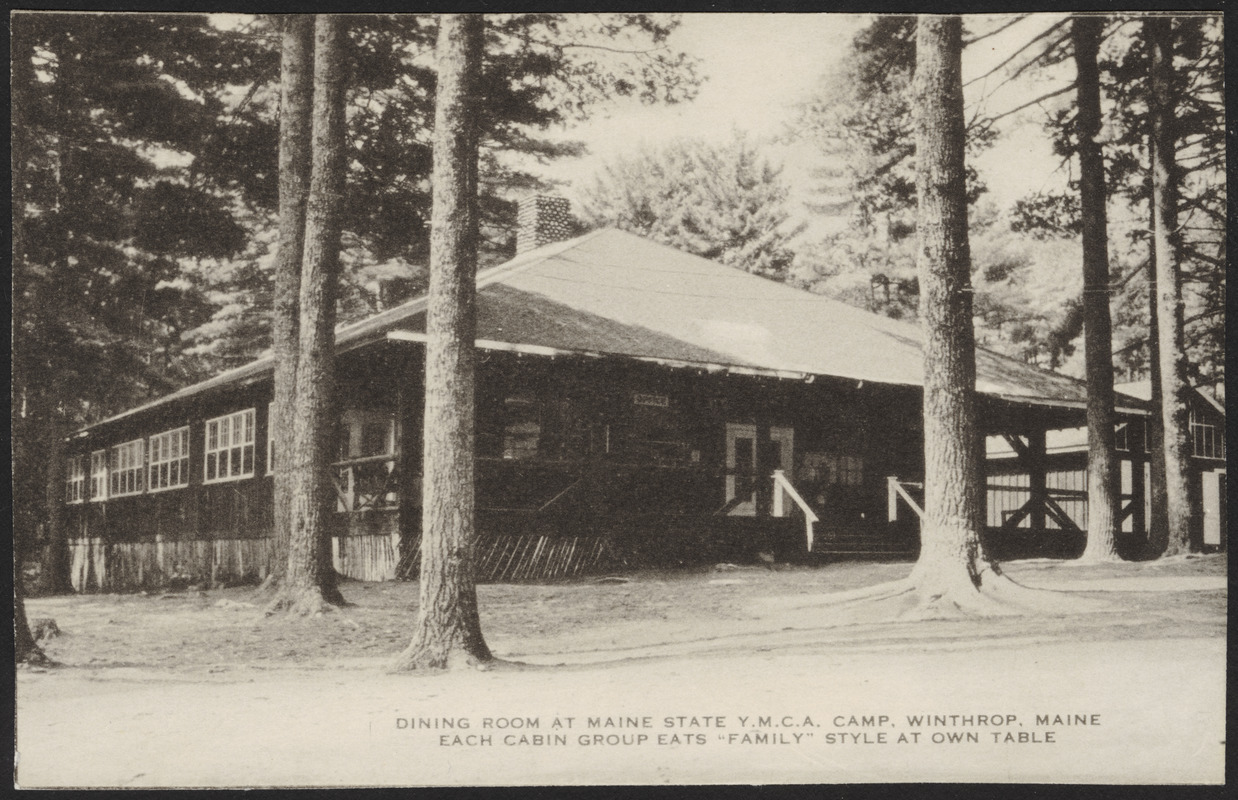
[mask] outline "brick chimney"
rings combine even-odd
[[[572,232],[572,223],[569,202],[566,198],[548,195],[531,195],[519,201],[517,224],[518,230],[516,251],[517,255],[547,244],[568,238]]]

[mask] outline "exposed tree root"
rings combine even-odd
[[[974,579],[968,579],[962,571],[959,579],[948,581],[930,581],[914,572],[909,578],[829,595],[825,598],[830,607],[847,607],[850,613],[870,619],[875,616],[897,621],[1028,615],[1059,615],[1107,610],[1111,607],[1102,601],[1081,596],[1077,593],[1037,589],[1018,584],[995,568],[986,568]],[[868,613],[856,613],[861,604],[868,607]]]
[[[52,668],[61,666],[60,663],[55,661],[48,657],[42,649],[37,646],[35,646],[17,654],[15,659],[17,667],[25,667]]]
[[[263,612],[267,617],[280,613],[285,613],[289,616],[312,616],[333,613],[346,604],[338,590],[329,592],[320,587],[311,587],[305,589],[295,590],[283,589],[266,607]]]
[[[453,646],[444,651],[441,647],[409,645],[392,663],[389,672],[418,672],[425,673],[467,670],[484,671],[519,668],[518,662],[506,662],[496,658],[485,649],[481,652],[473,652],[461,646]]]
[[[274,573],[269,573],[254,591],[256,596],[269,596],[277,594],[282,585],[282,581],[280,576]]]
[[[1126,561],[1117,552],[1113,551],[1101,550],[1093,552],[1089,552],[1086,550],[1073,562],[1081,565],[1098,564],[1107,564],[1120,563]]]

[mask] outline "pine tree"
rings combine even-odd
[[[294,451],[294,427],[299,326],[299,300],[304,243],[307,196],[309,188],[314,62],[314,19],[312,15],[288,15],[283,18],[281,77],[279,183],[279,247],[277,256],[271,328],[275,364],[273,412],[268,422],[273,428],[275,443],[275,465],[266,465],[269,472],[274,466],[274,524],[269,585],[276,587],[286,572],[291,534],[291,476],[287,456]]]
[[[1076,16],[1072,21],[1078,109],[1076,125],[1080,176],[1080,209],[1082,224],[1084,284],[1083,305],[1087,391],[1088,485],[1087,543],[1081,559],[1089,561],[1117,560],[1118,478],[1114,435],[1115,426],[1109,268],[1106,212],[1105,169],[1100,145],[1097,140],[1101,127],[1100,89],[1097,58],[1104,22],[1101,16]]]
[[[925,510],[921,528],[921,553],[911,578],[925,608],[967,605],[984,585],[1001,575],[984,553],[979,534],[983,523],[982,467],[975,397],[975,364],[964,162],[964,139],[961,73],[961,18],[920,16],[918,26],[915,94],[919,263],[925,370],[924,384]]]
[[[740,133],[719,146],[697,139],[682,139],[659,148],[647,148],[638,155],[611,160],[581,189],[580,212],[586,223],[595,226],[613,226],[743,270],[779,280],[787,280],[794,256],[792,241],[803,228],[790,222],[789,188],[777,169],[761,156],[753,142]]]
[[[1161,388],[1161,428],[1167,507],[1167,543],[1164,555],[1177,555],[1191,550],[1191,517],[1188,460],[1190,453],[1187,362],[1184,346],[1184,314],[1181,283],[1178,220],[1178,174],[1175,159],[1175,105],[1172,91],[1173,73],[1173,42],[1172,19],[1167,16],[1151,16],[1143,22],[1144,37],[1151,49],[1150,84],[1150,148],[1152,164],[1152,203],[1154,218],[1153,242],[1155,247],[1159,361]]]
[[[427,309],[422,540],[418,619],[413,639],[394,664],[396,670],[446,669],[453,666],[485,664],[493,660],[481,630],[473,570],[475,526],[474,468],[475,275],[478,243],[477,176],[477,89],[482,56],[483,16],[470,14],[445,14],[441,16],[437,53],[439,80],[436,99],[431,246],[431,278]]]
[[[335,495],[330,469],[335,418],[334,336],[339,265],[344,157],[346,62],[342,52],[345,33],[342,15],[322,14],[314,20],[313,96],[310,185],[307,197],[299,304],[298,343],[292,447],[288,454],[290,534],[287,567],[280,592],[267,611],[284,610],[298,614],[316,613],[343,604],[332,562],[330,522],[334,513]]]

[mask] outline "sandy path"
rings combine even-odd
[[[67,673],[24,674],[18,683],[23,708],[18,731],[20,783],[25,786],[161,786],[363,785],[724,782],[728,783],[976,780],[997,781],[1215,782],[1223,779],[1224,646],[1216,640],[1187,639],[1167,643],[1143,641],[1024,646],[891,653],[888,649],[805,652],[639,660],[588,668],[420,677],[384,675],[376,663],[349,673],[244,670],[221,680],[161,680],[151,672],[111,670],[95,679]],[[1016,715],[1014,724],[922,728],[918,744],[895,744],[898,733],[911,733],[905,716],[923,713]],[[787,744],[750,744],[718,737],[746,733],[737,717],[759,715],[794,724],[764,731],[783,734]],[[1036,714],[1098,714],[1098,727],[1036,726]],[[468,730],[409,730],[397,728],[397,719],[469,719]],[[652,728],[587,729],[588,716],[652,717]],[[569,743],[555,746],[506,745],[502,736],[561,733]],[[995,743],[992,734],[1054,731],[1053,743]],[[487,717],[537,718],[539,729],[482,729]],[[580,734],[647,735],[642,743],[581,745]],[[666,716],[723,717],[724,727],[664,726]],[[441,747],[442,734],[491,735],[490,745]],[[837,727],[839,717],[888,715],[881,727]],[[872,741],[885,731],[887,743],[828,744],[826,734],[855,733]],[[933,744],[934,734],[978,734],[979,742]],[[572,730],[551,730],[555,717],[575,717]],[[680,734],[677,744],[657,744],[658,734]],[[1167,686],[1165,697],[1149,697],[1146,689]]]
[[[354,606],[325,620],[262,620],[245,589],[142,597],[132,595],[38,598],[29,603],[35,615],[57,616],[67,633],[48,648],[67,668],[18,673],[18,778],[22,786],[323,786],[863,782],[961,780],[995,782],[1216,783],[1224,780],[1225,562],[1223,557],[1093,567],[1036,561],[1011,565],[1017,580],[1034,587],[1089,589],[1089,612],[1058,616],[901,623],[840,614],[826,593],[903,576],[907,565],[842,564],[815,570],[634,574],[628,584],[493,585],[481,587],[488,638],[497,654],[543,667],[424,677],[386,674],[385,665],[406,639],[416,585],[350,584]],[[912,724],[918,715],[944,715],[940,725]]]

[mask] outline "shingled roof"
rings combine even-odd
[[[614,229],[601,229],[569,240],[540,247],[478,274],[477,337],[481,346],[623,357],[786,376],[829,376],[896,385],[922,386],[923,370],[920,327],[877,315]],[[1078,408],[1087,401],[1084,383],[983,349],[977,349],[977,391],[1004,400]],[[388,338],[416,338],[425,331],[425,296],[336,331],[338,352]],[[116,419],[218,387],[260,379],[272,371],[272,359],[268,356],[112,418]]]

